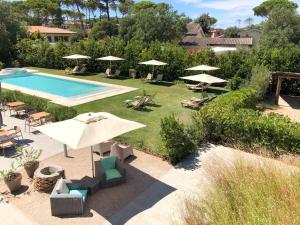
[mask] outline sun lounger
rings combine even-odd
[[[158,74],[156,79],[153,79],[149,82],[153,83],[162,82],[163,80],[163,75],[162,74]]]
[[[201,84],[193,85],[186,85],[189,90],[194,90],[198,91],[202,90],[200,91],[206,90],[209,86],[210,88],[211,84],[207,84],[199,83]]]
[[[148,73],[147,77],[145,79],[146,82],[149,82],[153,80],[153,74],[149,73]]]
[[[70,75],[76,73],[80,71],[80,67],[78,65],[73,68],[74,69],[69,68],[65,69],[65,74]]]
[[[196,110],[198,109],[205,103],[209,100],[209,98],[199,99],[197,99],[193,97],[193,98],[190,99],[192,100],[183,100],[181,103],[182,107],[184,107],[191,108]]]
[[[107,68],[105,72],[106,77],[107,76],[110,76],[112,71],[111,70],[110,68]]]
[[[144,107],[145,105],[145,100],[146,100],[143,96],[142,98],[134,100],[129,100],[125,101],[127,105],[127,107],[130,107],[134,109],[140,109]]]
[[[156,95],[155,94],[153,95],[148,95],[144,97],[145,99],[145,104],[154,104],[154,99]]]
[[[86,65],[83,65],[79,70],[74,72],[73,70],[72,74],[82,74],[86,73],[87,69]]]
[[[121,73],[121,71],[120,70],[116,70],[115,73],[108,75],[106,76],[111,78],[118,77],[119,77]]]

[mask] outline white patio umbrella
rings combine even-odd
[[[220,78],[216,77],[206,74],[199,74],[197,75],[182,77],[179,78],[181,79],[193,81],[196,81],[197,82],[210,84],[219,83],[226,83],[227,81]]]
[[[136,122],[123,119],[108,113],[102,112],[97,113],[87,113],[79,115],[75,118],[55,123],[45,125],[37,127],[36,129],[41,132],[52,138],[69,146],[73,149],[79,149],[89,147],[91,147],[92,171],[94,176],[93,150],[93,146],[102,142],[106,141],[115,137],[134,130],[145,127],[145,125]]]
[[[111,62],[114,61],[121,61],[125,60],[125,59],[113,56],[108,56],[104,57],[98,58],[95,60],[108,61],[110,62],[110,67],[109,67],[111,71]]]
[[[151,61],[147,61],[139,63],[139,64],[144,65],[151,65],[153,66],[153,70],[152,73],[154,76],[155,66],[161,66],[168,65],[167,63],[155,60],[149,60]]]
[[[210,66],[206,65],[201,65],[193,67],[186,69],[186,70],[191,71],[208,71],[219,70],[220,68]]]
[[[78,60],[81,59],[92,59],[90,58],[92,57],[83,55],[77,54],[73,54],[75,55],[71,55],[63,57],[65,59],[69,59],[76,60],[77,61],[77,65],[78,65]]]

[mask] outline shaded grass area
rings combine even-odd
[[[81,113],[88,112],[98,112],[102,111],[111,113],[126,119],[133,120],[147,125],[147,127],[124,135],[118,138],[118,140],[122,141],[151,152],[161,154],[163,153],[160,146],[161,142],[160,131],[160,123],[161,119],[168,115],[173,114],[181,121],[188,125],[191,121],[192,110],[181,107],[180,101],[184,99],[188,99],[194,96],[196,97],[200,97],[202,93],[195,93],[186,89],[185,85],[181,82],[175,83],[173,84],[169,83],[157,85],[145,83],[138,79],[129,79],[125,78],[117,79],[109,79],[99,74],[87,74],[79,76],[71,76],[77,78],[126,86],[138,88],[138,90],[128,93],[99,100],[74,107]],[[147,106],[145,110],[139,111],[127,108],[124,102],[125,100],[133,98],[138,95],[142,95],[144,90],[148,94],[156,94],[155,100],[155,105]],[[36,69],[42,72],[65,76],[63,72],[65,71],[41,68],[30,68],[32,69]],[[225,90],[221,88],[213,88],[208,90],[209,94],[212,95],[221,94]]]
[[[196,224],[201,225],[240,225],[249,224],[262,225],[266,224],[279,225],[285,224],[294,225],[300,224],[300,175],[299,171],[288,172],[287,168],[280,168],[265,163],[262,165],[247,165],[242,161],[235,163],[234,167],[220,166],[206,170],[212,179],[212,184],[213,188],[209,190],[203,199],[187,199],[185,212],[183,216],[183,221],[179,224],[192,225]]]

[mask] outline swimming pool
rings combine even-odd
[[[40,97],[47,98],[51,100],[56,103],[69,106],[73,106],[91,101],[124,93],[131,91],[135,89],[122,86],[103,83],[84,80],[48,74],[32,72],[30,70],[22,69],[13,69],[5,69],[5,70],[0,77],[0,81],[5,89],[6,88],[16,90],[29,94],[36,95]]]
[[[106,91],[111,89],[111,87],[106,86],[99,84],[95,84],[65,79],[54,77],[45,76],[32,73],[25,70],[11,69],[7,69],[13,73],[10,75],[6,75],[0,76],[0,81],[4,83],[43,92],[64,97],[76,97],[97,92],[101,92]]]

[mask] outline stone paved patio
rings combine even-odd
[[[4,114],[2,113],[5,126],[2,128],[7,129],[11,129],[15,126],[19,126],[21,128],[24,138],[24,139],[19,141],[18,144],[20,145],[25,144],[23,145],[31,146],[38,149],[43,149],[43,152],[41,156],[41,160],[48,158],[54,155],[63,151],[63,145],[60,143],[50,138],[49,137],[34,130],[34,128],[31,129],[31,133],[27,132],[25,132],[25,123],[24,119],[20,119],[10,116],[8,111]],[[0,169],[3,169],[8,168],[11,162],[14,161],[17,154],[14,149],[8,149],[5,153],[6,157],[3,156],[2,149],[0,149]]]
[[[294,169],[280,162],[255,155],[220,146],[208,145],[200,149],[199,155],[191,156],[182,163],[174,167],[158,158],[152,156],[135,150],[136,157],[128,162],[127,168],[128,174],[128,183],[108,189],[102,189],[96,194],[89,198],[85,213],[82,217],[64,218],[53,217],[50,215],[49,200],[49,195],[33,192],[30,187],[30,182],[26,178],[24,184],[29,186],[26,192],[12,199],[9,204],[3,204],[0,208],[0,214],[5,213],[10,218],[12,218],[2,225],[14,224],[22,224],[35,225],[33,224],[48,225],[56,224],[63,225],[81,225],[85,224],[94,225],[108,224],[117,225],[125,224],[136,225],[171,225],[178,221],[180,217],[184,200],[188,197],[198,194],[203,195],[207,187],[209,187],[209,176],[203,171],[203,166],[221,160],[227,164],[230,164],[242,158],[247,160],[250,163],[260,163],[263,161],[267,161],[288,170]],[[43,161],[43,164],[52,163],[60,164],[66,168],[67,178],[76,178],[89,175],[91,170],[89,160],[89,156],[85,149],[75,151],[71,151],[71,158],[64,158],[61,153]],[[24,217],[25,223],[17,223],[19,218],[13,219],[19,213],[21,218]],[[0,186],[0,191],[4,189]]]

